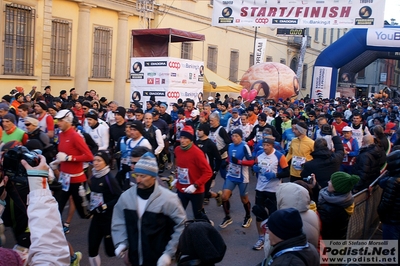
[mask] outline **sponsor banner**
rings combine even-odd
[[[366,264],[383,265],[393,265],[398,263],[397,259],[399,255],[398,246],[398,240],[324,240],[320,240],[320,263],[326,265],[362,265]]]
[[[330,98],[330,90],[332,74],[332,68],[330,67],[315,67],[314,70],[313,77],[312,94],[311,98]]]
[[[380,28],[378,29],[368,29],[367,34],[367,45],[370,46],[391,47],[400,47],[400,29],[398,28]]]
[[[131,59],[131,69],[130,73],[131,81],[131,101],[135,100],[139,101],[145,108],[145,104],[151,97],[155,97],[156,101],[166,102],[170,105],[176,102],[180,97],[184,100],[188,98],[195,100],[196,103],[203,98],[203,89],[204,67],[203,62],[169,57],[137,57]]]
[[[258,26],[273,27],[282,26],[288,28],[365,28],[373,27],[376,28],[383,27],[384,23],[384,18],[385,0],[278,0],[274,1],[256,0],[213,0],[212,26]]]
[[[256,39],[255,43],[254,52],[255,50],[254,60],[254,64],[264,63],[262,62],[264,62],[267,40],[268,39],[263,39],[259,38],[261,39]]]

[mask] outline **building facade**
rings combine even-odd
[[[0,34],[4,41],[0,43],[0,69],[1,95],[7,94],[16,86],[24,87],[26,93],[34,85],[40,90],[51,84],[53,96],[58,96],[59,91],[74,88],[82,95],[87,90],[96,90],[98,94],[117,101],[124,106],[128,106],[130,97],[130,82],[129,78],[130,58],[132,54],[132,45],[131,30],[147,28],[174,28],[205,35],[205,42],[181,43],[170,43],[169,48],[169,56],[203,61],[206,66],[223,77],[235,82],[239,82],[244,72],[252,65],[255,34],[255,27],[211,27],[212,2],[192,0],[173,1],[123,0],[16,0],[10,1],[0,0],[1,21],[0,26]],[[310,93],[313,66],[316,58],[322,50],[346,33],[346,29],[321,29],[307,29],[308,40],[303,65],[303,73],[300,79],[302,89],[298,98],[303,97]],[[301,37],[276,37],[276,29],[259,26],[256,38],[267,38],[267,44],[265,61],[278,62],[285,64],[296,71],[300,52]]]

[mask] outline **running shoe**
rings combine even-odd
[[[78,251],[79,252],[75,252],[74,254],[75,256],[75,260],[71,262],[70,266],[79,266],[80,264],[80,262],[82,258],[82,253]]]
[[[70,229],[70,224],[68,223],[64,223],[63,228],[64,233],[67,234],[71,231],[70,230],[69,227]]]
[[[255,245],[253,246],[253,250],[261,250],[264,246],[264,238],[259,238]]]
[[[231,217],[230,216],[226,216],[223,220],[221,224],[218,226],[221,228],[225,228],[229,225],[232,224],[233,221]]]
[[[216,202],[218,207],[222,205],[222,191],[218,191],[217,196],[215,199],[216,199]]]
[[[247,215],[244,219],[244,221],[242,225],[242,227],[246,228],[250,227],[252,220],[253,219],[249,216],[248,218]]]

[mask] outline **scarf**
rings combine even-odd
[[[326,188],[321,189],[319,193],[318,204],[322,204],[326,202],[333,204],[338,205],[344,208],[346,208],[352,205],[354,201],[354,199],[351,193],[352,192],[349,192],[345,194],[334,193],[328,192],[328,187],[324,187]]]
[[[93,167],[92,172],[93,177],[98,178],[100,178],[106,175],[110,172],[110,167],[108,165],[103,168],[103,169],[97,171]]]
[[[189,150],[192,146],[193,144],[193,142],[189,142],[191,143],[189,144],[188,145],[184,147],[185,146],[180,145],[180,148],[185,151]]]

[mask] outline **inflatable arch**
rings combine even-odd
[[[379,58],[395,59],[400,60],[400,26],[388,26],[383,28],[359,29],[352,29],[339,39],[320,53],[314,65],[311,93],[311,98],[335,98],[335,94],[338,81],[338,69],[342,67],[341,72],[340,81],[345,82],[354,82],[355,76],[358,72],[374,61]]]

